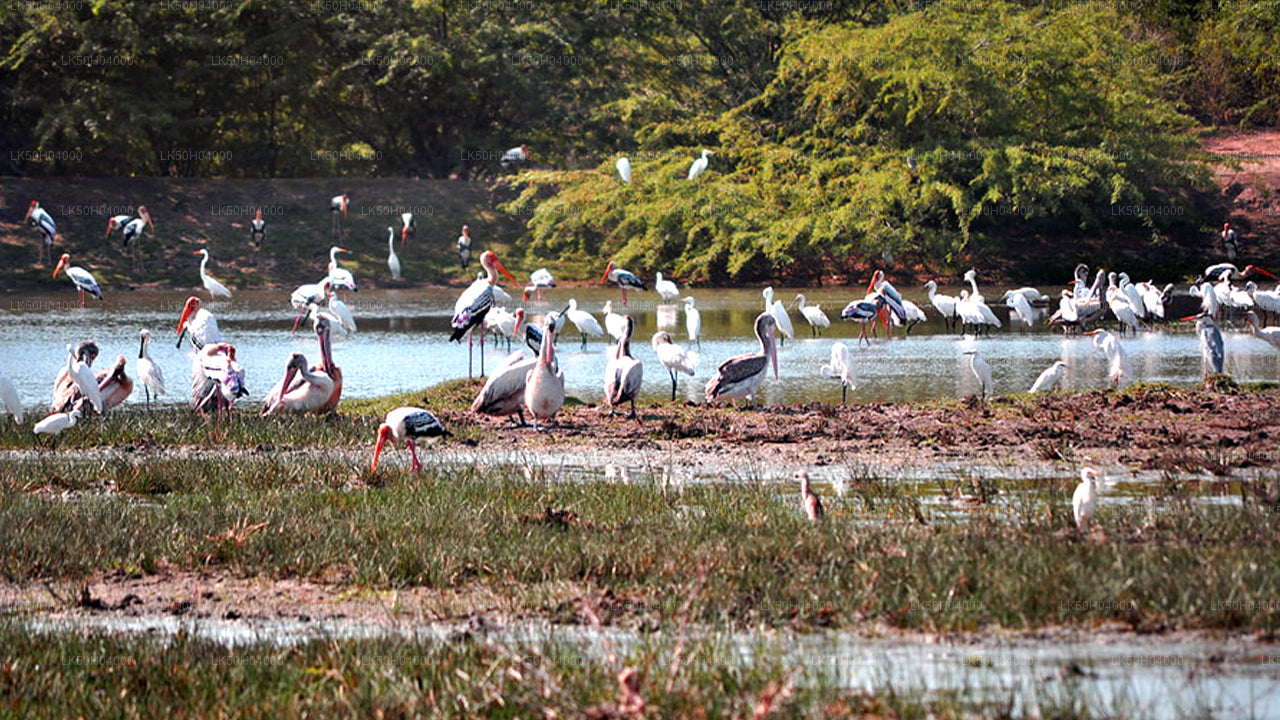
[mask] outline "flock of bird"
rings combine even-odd
[[[628,418],[637,418],[635,402],[643,384],[644,364],[631,353],[635,321],[626,311],[628,292],[647,291],[649,286],[637,275],[609,261],[600,280],[620,288],[622,313],[606,302],[602,324],[570,298],[564,310],[547,313],[539,322],[528,321],[525,308],[507,309],[515,301],[500,287],[500,278],[520,286],[491,249],[479,254],[480,276],[456,298],[449,339],[473,347],[479,330],[480,374],[487,380],[470,407],[475,414],[508,418],[524,426],[527,409],[536,430],[552,425],[565,400],[565,380],[556,358],[556,340],[571,322],[584,349],[589,339],[609,334],[614,343],[606,369],[603,398],[609,412],[629,404]],[[318,361],[312,365],[302,353],[292,353],[283,364],[283,376],[266,395],[260,415],[328,413],[339,406],[343,374],[333,358],[331,335],[356,333],[356,321],[338,293],[358,290],[354,275],[339,264],[339,255],[350,252],[337,243],[331,247],[326,276],[292,291],[293,331],[308,317],[317,338]],[[1085,333],[1107,358],[1113,387],[1133,376],[1120,338],[1162,322],[1173,286],[1131,281],[1127,274],[1098,270],[1090,282],[1089,267],[1079,265],[1048,321],[1070,334]],[[1280,349],[1280,327],[1264,327],[1259,317],[1280,317],[1280,290],[1261,290],[1250,278],[1274,276],[1258,267],[1221,264],[1208,267],[1190,290],[1201,299],[1201,313],[1181,320],[1196,322],[1205,376],[1223,372],[1223,340],[1217,325],[1230,311],[1242,312],[1253,334]],[[192,353],[190,407],[201,414],[230,418],[234,401],[249,394],[234,346],[223,339],[214,317],[194,295],[186,300],[177,328],[178,344],[189,337]],[[121,355],[111,370],[91,370],[99,349],[92,340],[68,348],[67,362],[56,381],[50,416],[35,425],[36,432],[56,434],[89,415],[106,413],[126,399],[134,388]],[[753,405],[770,370],[778,378],[778,346],[796,335],[786,305],[769,286],[762,291],[765,306],[752,325],[759,349],[723,360],[704,387],[705,400],[750,401]],[[879,325],[890,336],[898,326],[906,333],[928,317],[923,309],[903,297],[880,270],[873,272],[864,295],[847,303],[838,317],[861,324],[858,342],[870,345]],[[976,270],[967,271],[959,295],[942,294],[933,280],[923,286],[930,303],[949,329],[981,336],[1003,325],[979,289]],[[446,434],[443,424],[424,408],[400,408],[388,414],[379,431],[373,466],[387,441],[407,443],[418,466],[413,439]],[[649,344],[670,380],[675,401],[679,374],[695,375],[700,353],[677,344],[669,331],[654,333]],[[682,303],[689,346],[700,345],[701,318],[694,299],[658,271],[652,285],[663,301]],[[1051,300],[1034,288],[1024,287],[1005,292],[1002,298],[1010,317],[1025,330],[1037,321],[1033,306],[1047,306]],[[836,341],[820,374],[841,381],[843,403],[857,381],[853,349]],[[485,373],[485,338],[490,331],[509,344],[523,325],[531,356],[512,352],[490,373]],[[165,392],[163,373],[148,355],[149,330],[141,330],[137,374],[150,399]],[[125,245],[133,247],[153,223],[145,208],[138,207],[138,217],[111,217],[107,235],[121,229]],[[86,292],[101,300],[101,291],[89,272],[68,264],[70,255],[63,253],[53,274],[66,273],[78,289],[82,307]],[[395,238],[399,233],[401,249],[417,229],[412,213],[402,214],[400,232],[388,226],[388,268],[393,278],[401,276]],[[33,200],[25,218],[43,238],[41,262],[58,234],[52,217]],[[832,325],[825,311],[798,294],[792,303],[816,337]],[[976,348],[963,350],[984,399],[993,392],[991,369]],[[198,275],[211,300],[232,297],[232,291],[208,273],[210,252],[202,247]],[[1030,392],[1053,391],[1066,372],[1066,362],[1056,361],[1037,378]],[[525,300],[557,286],[551,271],[541,268],[533,273],[521,297]],[[340,244],[350,196],[344,194],[331,198],[332,233]],[[22,408],[10,381],[0,375],[0,400],[20,420]],[[472,239],[466,224],[456,242],[461,268],[469,266]],[[250,227],[252,241],[259,245],[267,230],[259,211]],[[687,172],[691,181],[705,171],[711,151],[704,151]],[[528,160],[528,149],[523,146],[507,152],[509,164]],[[616,166],[623,182],[631,181],[631,163],[622,157]],[[1108,316],[1116,321],[1115,333],[1095,326]],[[468,374],[475,372],[469,351]]]

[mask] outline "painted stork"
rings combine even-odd
[[[255,249],[260,249],[265,238],[265,222],[262,218],[262,210],[260,208],[256,210],[254,219],[250,223],[250,239]]]
[[[184,334],[189,333],[191,344],[194,349],[199,350],[207,345],[221,343],[222,339],[216,320],[213,315],[203,308],[200,299],[195,296],[190,296],[185,303],[178,326],[176,347],[180,347]]]
[[[642,387],[643,373],[643,364],[631,355],[630,342],[634,332],[634,319],[628,314],[624,319],[624,327],[622,336],[618,341],[614,354],[610,359],[605,372],[605,401],[609,408],[609,415],[613,414],[616,406],[629,401],[632,409],[626,418],[636,420],[635,399]]]
[[[724,361],[707,384],[705,393],[707,401],[711,402],[721,397],[732,398],[735,408],[737,399],[751,399],[753,406],[758,406],[756,395],[771,363],[773,368],[776,381],[778,375],[777,366],[776,321],[768,312],[758,315],[754,323],[755,334],[760,344],[760,352],[740,355]]]
[[[150,331],[144,328],[140,332],[140,347],[136,367],[138,377],[143,386],[148,406],[151,402],[151,392],[157,396],[165,394],[164,376],[161,367],[154,362],[149,354],[149,345],[152,339]]]
[[[387,413],[383,423],[379,426],[371,469],[371,474],[376,474],[379,457],[385,444],[390,441],[392,446],[404,440],[411,453],[412,461],[410,471],[416,474],[422,466],[416,455],[415,439],[447,436],[452,435],[434,414],[425,409],[411,406],[402,406]]]
[[[37,201],[33,199],[24,218],[24,223],[28,223],[37,229],[41,236],[42,242],[39,248],[39,255],[38,262],[43,265],[45,261],[46,250],[50,263],[52,259],[52,246],[58,236],[56,224],[51,216],[47,211],[40,207]]]
[[[139,206],[137,210],[138,216],[125,224],[122,229],[122,238],[124,247],[130,250],[134,265],[137,266],[139,248],[144,232],[148,227],[154,232],[154,224],[145,206]]]
[[[70,258],[69,253],[64,253],[59,260],[52,277],[55,279],[64,268],[67,275],[75,285],[79,293],[80,307],[85,308],[85,295],[86,291],[92,294],[101,302],[102,295],[99,287],[92,275],[84,269],[78,266],[67,266]]]
[[[624,269],[617,267],[615,262],[610,261],[601,279],[601,283],[610,282],[617,284],[622,289],[623,297],[623,306],[625,307],[627,303],[627,290],[629,287],[641,290],[647,290],[646,284],[636,275]]]
[[[518,164],[525,162],[529,159],[530,155],[527,145],[523,144],[521,146],[508,149],[503,155],[500,160],[500,166],[505,169]]]
[[[331,289],[331,279],[327,276],[318,283],[301,285],[292,292],[290,298],[291,307],[299,309],[291,332],[296,334],[296,329],[303,316],[308,313],[312,306],[319,306],[325,302]]]
[[[550,271],[544,267],[533,272],[530,276],[532,287],[536,289],[538,302],[543,300],[542,293],[543,289],[547,287],[555,287],[556,283]],[[527,290],[525,300],[529,299]]]
[[[416,235],[416,225],[413,213],[404,211],[401,215],[402,224],[401,243],[403,249],[407,237]]]
[[[497,272],[501,272],[514,284],[514,279],[491,250],[487,250],[480,255],[480,263],[487,276],[477,280],[461,294],[455,304],[455,314],[451,322],[453,330],[449,340],[457,343],[465,334],[468,338],[469,355],[468,374],[472,376],[472,350],[473,344],[472,331],[478,324],[482,330],[480,342],[481,362],[481,375],[484,375],[484,342],[483,323],[485,316],[494,305],[493,287],[497,282]]]
[[[216,412],[220,416],[224,410],[230,416],[234,400],[249,394],[244,382],[244,371],[237,362],[235,348],[228,343],[217,342],[202,346],[193,357],[191,379],[192,409],[199,414],[206,415]]]
[[[853,320],[861,323],[861,331],[859,337],[859,342],[865,341],[870,346],[870,341],[866,334],[867,323],[875,321],[885,302],[883,296],[875,294],[859,300],[851,301],[841,312],[841,320]]]
[[[340,243],[342,239],[342,221],[346,219],[349,202],[349,198],[347,194],[331,197],[330,206],[332,216],[331,231],[331,237],[336,236]]]
[[[220,297],[225,298],[232,298],[232,293],[228,288],[217,280],[208,274],[206,269],[209,261],[209,253],[207,249],[201,248],[200,250],[194,251],[193,255],[202,255],[199,271],[203,286],[209,293],[212,299]]]

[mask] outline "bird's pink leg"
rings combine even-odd
[[[79,289],[79,297],[81,309],[85,307],[85,293],[83,289]]]
[[[296,334],[296,330],[305,311],[306,307],[305,304],[300,310],[295,320],[291,333]]]
[[[406,442],[411,452],[412,461],[411,466],[411,472],[417,473],[421,468],[421,464],[416,456],[416,450],[414,441],[411,438],[406,440]]]
[[[627,291],[625,286],[622,286],[623,302],[623,306],[626,307],[627,305]]]
[[[481,368],[481,376],[484,377],[485,375],[484,363],[485,359],[485,335],[487,334],[482,331],[480,342],[480,350],[481,356],[480,360]]]
[[[473,328],[468,331],[468,347],[469,351],[468,356],[468,374],[469,378],[473,376],[472,368],[473,366],[473,339],[474,325]]]

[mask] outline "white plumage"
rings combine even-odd
[[[665,300],[671,300],[677,298],[680,294],[678,287],[674,282],[668,279],[664,279],[661,272],[655,273],[654,290]]]
[[[798,293],[794,301],[802,315],[811,328],[811,332],[816,336],[819,328],[826,329],[830,327],[830,320],[823,310],[817,305],[811,305],[807,304],[805,296]]]
[[[1048,392],[1052,392],[1060,381],[1064,374],[1067,366],[1063,360],[1057,360],[1040,374],[1029,390],[1030,393]]]
[[[81,414],[77,409],[72,411],[63,413],[53,413],[35,424],[34,429],[34,434],[48,434],[56,436],[63,431],[75,425],[77,420],[81,418]]]
[[[207,249],[202,248],[192,254],[203,255],[200,265],[200,275],[204,287],[210,294],[211,298],[231,298],[233,293],[225,286],[207,273],[206,268],[209,261],[209,253]]]
[[[24,411],[23,406],[15,385],[7,376],[0,375],[0,406],[6,412],[12,415],[18,423],[22,423],[24,416]]]
[[[688,172],[688,180],[694,180],[707,169],[709,162],[708,157],[715,153],[703,148],[701,156],[692,163]]]
[[[624,157],[620,157],[616,162],[616,168],[623,183],[630,183],[632,179],[632,169],[628,158]]]
[[[854,366],[853,354],[846,344],[839,342],[832,345],[829,363],[821,368],[822,375],[829,378],[838,378],[842,384],[842,403],[847,401],[847,393],[849,389],[856,388],[856,372]]]
[[[149,345],[151,341],[151,335],[148,329],[141,329],[140,334],[140,349],[136,367],[139,380],[144,387],[149,402],[152,391],[157,395],[165,395],[165,387],[162,369],[152,360],[149,354]]]
[[[401,280],[401,264],[399,259],[394,250],[394,229],[390,226],[388,226],[389,235],[388,242],[389,247],[388,266],[391,275],[394,280]]]

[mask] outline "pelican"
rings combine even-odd
[[[1260,327],[1258,317],[1255,312],[1250,311],[1246,316],[1252,334],[1262,340],[1270,344],[1278,350],[1280,350],[1280,327]]]
[[[507,417],[519,415],[519,426],[527,426],[523,413],[525,388],[528,375],[537,361],[537,356],[525,358],[521,351],[516,351],[508,356],[488,378],[485,384],[472,403],[471,412],[490,416]]]
[[[1181,321],[1195,320],[1202,360],[1202,368],[1204,378],[1222,373],[1225,359],[1223,338],[1221,333],[1209,315],[1203,314],[1185,317]]]
[[[523,144],[521,146],[508,149],[503,155],[500,160],[500,167],[505,168],[522,163],[528,160],[530,155],[527,145]]]
[[[371,470],[371,474],[376,474],[378,459],[386,442],[390,440],[393,445],[403,440],[410,450],[412,459],[411,472],[415,473],[422,467],[416,455],[415,439],[445,436],[451,435],[434,414],[422,408],[409,406],[403,406],[388,412],[383,423],[379,426]]]
[[[778,330],[784,339],[794,337],[794,330],[789,316],[781,300],[773,300],[774,292],[772,287],[768,286],[762,290],[765,306],[765,310],[773,316]]]
[[[624,319],[624,330],[615,351],[606,368],[605,400],[611,416],[617,405],[629,401],[632,407],[627,419],[637,419],[635,407],[635,398],[641,389],[643,377],[643,366],[640,361],[631,356],[630,343],[634,330],[634,319],[628,314]]]
[[[331,232],[331,236],[336,235],[340,241],[342,237],[342,220],[346,218],[349,201],[348,195],[345,194],[331,197],[330,206],[332,215]]]
[[[842,403],[847,402],[847,393],[850,388],[856,388],[856,375],[852,353],[845,343],[837,342],[832,345],[829,364],[822,366],[821,371],[822,375],[829,378],[839,378],[842,383]]]
[[[207,249],[201,248],[200,250],[194,251],[193,255],[203,255],[200,265],[200,276],[204,287],[209,293],[212,298],[232,298],[232,293],[224,285],[211,276],[207,274],[206,269],[210,257]]]
[[[807,518],[811,522],[816,522],[821,521],[824,517],[824,509],[820,499],[811,488],[810,479],[806,471],[800,470],[795,473],[795,478],[801,482],[801,499],[803,508]]]
[[[1132,377],[1132,371],[1125,353],[1115,336],[1105,330],[1097,329],[1084,334],[1094,336],[1094,345],[1104,352],[1109,362],[1109,376],[1113,388],[1118,387],[1122,379],[1126,377]]]
[[[342,373],[333,362],[330,340],[330,322],[322,317],[317,319],[315,324],[320,353],[320,365],[308,367],[304,356],[300,353],[293,353],[287,363],[285,377],[269,391],[261,411],[262,416],[287,413],[302,414],[324,414],[335,409],[340,399],[342,387]]]
[[[110,410],[120,405],[131,395],[135,383],[126,373],[126,359],[124,355],[119,355],[115,364],[111,370],[105,370],[95,373],[95,380],[98,386],[103,406],[103,412]]]
[[[684,308],[686,319],[686,330],[690,343],[696,343],[700,348],[700,341],[701,319],[700,312],[695,306],[695,299],[691,296],[683,298]]]
[[[388,226],[389,235],[388,239],[389,253],[387,262],[391,275],[394,280],[401,280],[401,264],[399,259],[394,250],[394,231],[392,227]]]
[[[690,181],[694,180],[707,169],[709,162],[709,156],[714,155],[714,152],[703,148],[701,156],[692,163],[688,171],[687,177]]]
[[[798,306],[800,312],[810,326],[813,337],[817,337],[819,327],[825,329],[830,327],[830,320],[826,314],[822,310],[819,305],[807,305],[804,294],[797,294],[793,304]]]
[[[21,399],[13,382],[6,376],[0,374],[0,409],[13,416],[16,422],[21,423],[24,417],[24,411]]]
[[[1054,391],[1064,374],[1067,368],[1067,363],[1059,359],[1041,373],[1031,387],[1029,393],[1050,392]]]
[[[468,267],[471,256],[471,239],[469,235],[469,226],[465,225],[462,228],[461,233],[456,242],[457,251],[463,271]]]
[[[676,283],[668,279],[664,279],[661,272],[655,273],[654,290],[660,295],[663,300],[674,300],[681,295]]]
[[[203,416],[215,411],[220,415],[224,409],[230,417],[234,400],[249,394],[245,384],[245,373],[236,360],[234,347],[224,341],[204,345],[197,351],[192,364],[192,409]]]
[[[409,212],[405,212],[401,214],[402,226],[402,249],[408,236],[416,235],[416,225],[413,213]]]
[[[955,297],[948,295],[937,294],[937,281],[930,280],[925,285],[930,302],[944,319],[944,323],[948,329],[953,327],[957,318],[957,301]]]
[[[605,330],[615,341],[621,339],[625,331],[625,323],[624,316],[613,311],[612,306],[612,301],[607,301],[603,309]]]
[[[482,331],[480,342],[481,361],[481,375],[484,375],[484,343],[483,322],[485,316],[494,305],[493,287],[497,284],[497,271],[501,272],[514,284],[514,279],[491,250],[487,250],[480,255],[480,263],[486,274],[484,278],[478,279],[461,294],[455,304],[455,314],[451,322],[453,330],[449,340],[457,343],[464,335],[468,335],[469,357],[469,378],[472,374],[472,329],[477,325],[481,325]]]
[[[332,287],[344,287],[352,291],[358,291],[353,275],[347,270],[340,267],[337,258],[337,253],[349,253],[350,251],[338,246],[332,246],[330,252],[330,261],[328,267],[328,278]]]
[[[62,412],[72,409],[78,391],[76,382],[71,375],[71,362],[60,368],[55,380],[50,408],[54,412]],[[91,366],[100,352],[96,343],[90,339],[78,343],[73,354],[78,361],[86,366]]]
[[[581,340],[581,347],[585,350],[588,336],[595,337],[603,337],[604,331],[599,322],[589,313],[579,310],[576,299],[571,298],[568,302],[568,307],[565,314],[579,332]]]
[[[861,323],[861,330],[858,342],[865,341],[870,345],[870,341],[866,334],[867,323],[874,321],[885,302],[883,297],[879,295],[870,295],[863,299],[851,301],[841,312],[841,320],[853,320]]]
[[[563,373],[557,367],[554,351],[554,341],[556,333],[556,321],[549,316],[543,334],[538,356],[533,366],[527,373],[524,394],[525,405],[530,411],[534,418],[535,429],[542,429],[541,423],[552,421],[564,402],[565,397]]]
[[[984,399],[993,392],[993,385],[990,365],[982,358],[976,349],[970,349],[962,353],[970,356],[970,368],[973,374],[979,381],[981,386],[982,398]]]
[[[63,253],[52,276],[55,280],[57,276],[65,267],[66,274],[72,281],[78,289],[81,308],[85,307],[85,295],[86,291],[93,294],[99,300],[103,299],[98,285],[92,275],[84,269],[78,266],[66,266],[71,256],[67,253]]]
[[[148,351],[148,347],[151,341],[151,333],[145,328],[140,331],[140,346],[138,358],[136,365],[138,377],[143,386],[148,405],[151,401],[151,393],[154,392],[157,396],[165,394],[164,379],[162,369],[151,358]]]
[[[299,310],[290,333],[295,333],[302,317],[310,311],[311,306],[317,307],[326,302],[332,286],[330,277],[326,276],[318,283],[301,285],[292,292],[290,298],[291,307]]]
[[[180,347],[185,332],[189,333],[192,346],[198,350],[209,344],[221,343],[222,339],[216,320],[213,315],[203,308],[200,299],[195,296],[189,296],[185,303],[178,327],[176,347]]]
[[[645,283],[636,275],[626,270],[617,267],[613,261],[610,261],[601,280],[602,283],[607,281],[615,283],[622,289],[623,297],[623,306],[625,307],[627,303],[627,287],[637,288],[641,290],[647,290]]]
[[[66,345],[68,355],[67,366],[68,375],[81,395],[89,399],[95,411],[100,415],[104,410],[104,404],[97,380],[88,362],[85,362],[79,358],[71,345]],[[76,397],[73,393],[72,403]]]
[[[1073,514],[1077,526],[1081,532],[1088,532],[1093,520],[1097,502],[1096,483],[1101,480],[1101,473],[1094,468],[1086,466],[1080,472],[1081,481],[1074,491],[1072,500]]]
[[[43,265],[45,261],[45,253],[47,248],[49,260],[52,261],[52,245],[58,236],[56,224],[49,213],[39,206],[38,201],[32,200],[23,222],[28,223],[39,231],[43,242],[39,247],[39,255],[38,262]]]
[[[756,394],[767,373],[768,367],[772,364],[776,381],[777,374],[776,320],[768,312],[758,315],[754,323],[755,334],[760,344],[760,352],[740,355],[724,361],[707,384],[705,393],[707,401],[711,402],[720,397],[732,398],[735,408],[737,399],[751,398],[753,406],[758,406]]]
[[[63,431],[75,425],[77,421],[81,418],[81,412],[78,410],[73,410],[69,412],[63,412],[51,414],[35,424],[34,429],[34,434],[49,434],[55,436],[59,434]]]
[[[682,372],[692,377],[695,373],[698,357],[697,352],[688,352],[683,348],[673,343],[670,334],[664,331],[659,331],[652,336],[651,344],[661,364],[668,370],[672,383],[672,401],[676,401],[677,381],[677,372]]]
[[[262,218],[262,211],[259,207],[255,213],[255,217],[250,223],[250,239],[255,249],[260,249],[265,236],[265,222]]]
[[[625,157],[619,157],[616,162],[615,165],[623,184],[632,182],[632,168],[629,159]]]

